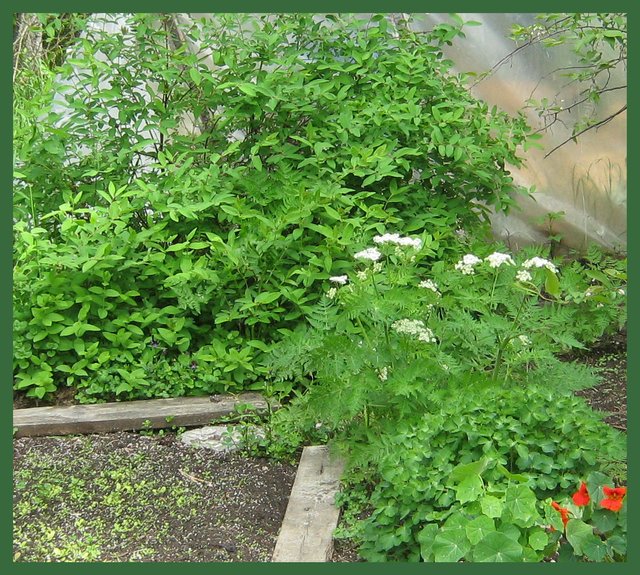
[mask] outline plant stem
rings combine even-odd
[[[520,314],[523,309],[526,302],[526,296],[523,296],[522,301],[518,309],[509,332],[501,342],[499,341],[497,353],[491,380],[496,381],[498,377],[499,368],[501,367],[503,353],[512,338],[512,334],[515,333],[517,327]]]

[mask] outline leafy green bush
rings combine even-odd
[[[58,99],[65,99],[68,112],[50,111],[31,118],[34,133],[16,149],[14,230],[15,387],[39,398],[65,383],[83,388],[86,398],[129,398],[247,388],[264,374],[260,357],[289,328],[313,314],[327,277],[353,268],[345,250],[389,225],[405,232],[428,229],[434,259],[458,252],[456,226],[480,226],[488,205],[507,210],[515,187],[505,165],[519,165],[518,149],[530,131],[522,118],[513,119],[472,97],[439,48],[461,33],[462,24],[437,26],[429,35],[395,29],[380,15],[364,22],[351,17],[288,14],[253,17],[219,15],[176,33],[171,15],[133,14],[118,31],[86,30],[86,36],[70,40],[69,57],[59,70]],[[176,378],[173,372],[193,362],[198,366]]]
[[[451,537],[466,534],[466,527],[459,521],[470,522],[491,504],[497,508],[500,499],[510,515],[509,519],[496,511],[494,529],[517,541],[523,533],[509,534],[511,522],[520,528],[536,528],[551,523],[536,511],[535,498],[543,498],[576,485],[592,471],[597,470],[600,460],[624,458],[624,443],[619,434],[602,422],[581,398],[538,387],[490,387],[477,387],[463,394],[461,389],[448,390],[435,397],[437,407],[416,421],[395,423],[395,428],[381,438],[377,449],[381,455],[377,464],[380,481],[376,485],[370,501],[374,509],[361,530],[363,556],[369,560],[433,560],[459,560],[473,548],[469,541],[460,547],[455,558],[451,554]],[[529,553],[521,559],[540,560]],[[463,533],[446,532],[455,528]],[[434,536],[437,545],[431,548]]]

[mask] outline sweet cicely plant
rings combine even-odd
[[[396,418],[429,405],[431,391],[448,384],[452,379],[481,378],[502,385],[510,381],[526,383],[543,367],[548,376],[559,363],[553,353],[582,345],[574,335],[574,317],[580,304],[563,294],[560,269],[551,261],[539,256],[519,256],[498,251],[485,255],[468,253],[456,263],[428,261],[430,236],[405,237],[394,232],[373,237],[373,245],[354,253],[352,273],[332,276],[325,297],[309,319],[309,325],[292,333],[273,356],[272,371],[280,378],[312,378],[303,402],[311,418],[339,426],[358,418],[368,427],[375,418]]]

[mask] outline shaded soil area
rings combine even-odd
[[[184,446],[174,434],[150,436],[120,432],[111,434],[64,437],[19,438],[14,440],[14,561],[72,561],[127,562],[131,561],[176,562],[270,562],[296,472],[296,465],[237,455],[214,456],[210,450]]]
[[[577,395],[583,396],[595,410],[606,413],[605,421],[615,428],[627,432],[627,339],[626,332],[620,332],[604,338],[588,350],[577,353],[567,359],[581,362],[593,367],[597,370],[601,379],[601,384],[595,387],[578,391]]]

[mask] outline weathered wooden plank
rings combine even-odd
[[[326,446],[312,446],[304,448],[283,522],[272,558],[272,562],[324,562],[329,561],[333,552],[333,534],[339,518],[339,510],[334,503],[344,465],[344,461],[330,456]]]
[[[13,425],[17,430],[14,436],[61,435],[153,428],[206,425],[221,417],[232,413],[237,404],[251,404],[259,410],[268,408],[265,400],[259,393],[247,393],[236,396],[215,395],[207,397],[172,398],[85,405],[57,406],[17,409],[13,410]]]

